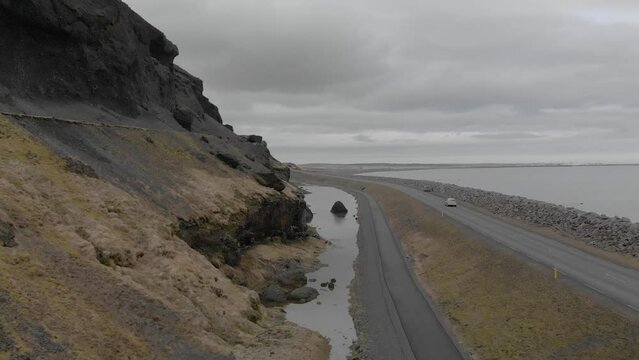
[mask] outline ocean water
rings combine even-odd
[[[290,304],[285,307],[287,319],[307,328],[314,330],[329,339],[331,347],[330,360],[344,360],[350,353],[350,347],[357,338],[353,320],[349,312],[350,302],[350,293],[349,286],[355,275],[355,271],[353,265],[358,255],[357,236],[359,225],[354,217],[357,212],[357,204],[355,198],[349,194],[336,188],[319,186],[303,186],[308,193],[305,198],[314,215],[311,225],[315,226],[322,237],[330,242],[325,251],[319,258],[320,262],[325,265],[317,271],[307,274],[309,281],[308,286],[318,289],[319,295],[317,299],[305,304]],[[348,210],[347,216],[342,217],[333,215],[330,210],[334,202],[340,200]],[[324,282],[330,282],[331,278],[336,280],[335,286],[333,290],[320,286]]]
[[[619,166],[512,167],[502,168],[457,168],[367,173],[362,175],[428,180],[493,191],[511,195],[516,195],[611,216],[627,217],[635,222],[639,222],[639,166],[635,165]]]

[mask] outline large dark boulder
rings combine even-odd
[[[266,172],[262,173],[255,174],[256,181],[263,186],[267,187],[272,188],[279,192],[283,191],[286,187],[286,184],[273,172]]]
[[[348,211],[344,204],[340,201],[336,201],[332,207],[330,211],[334,214],[340,216],[344,216]]]
[[[302,215],[301,215],[303,224],[307,224],[309,223],[313,220],[313,216],[314,216],[311,210],[307,207],[305,207],[302,211]]]
[[[216,153],[216,157],[231,168],[236,169],[240,164],[238,160],[236,158],[229,154],[222,153],[218,153],[217,155]]]
[[[281,164],[271,164],[271,168],[272,170],[278,178],[282,180],[287,182],[290,180],[291,172],[290,168]]]
[[[173,111],[173,115],[176,121],[185,129],[190,131],[197,115],[194,112],[187,108],[179,106]]]
[[[305,286],[307,283],[307,278],[305,272],[302,268],[297,267],[295,268],[288,269],[278,274],[277,274],[276,278],[280,286],[287,289],[293,289]]]
[[[298,303],[305,303],[310,301],[318,297],[319,293],[317,289],[310,287],[304,287],[298,288],[292,291],[288,295],[288,300]]]
[[[263,303],[269,305],[273,305],[285,303],[287,300],[287,294],[282,287],[276,284],[273,284],[268,287],[260,294],[260,298]]]

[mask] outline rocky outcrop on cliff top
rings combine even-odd
[[[215,131],[222,120],[217,108],[203,94],[203,82],[172,63],[179,52],[177,47],[160,31],[149,24],[120,0],[2,0],[0,4],[0,47],[3,51],[0,57],[0,102],[7,109],[30,113],[34,112],[78,118],[87,118],[86,109],[92,108],[102,121],[126,122],[133,118],[141,118],[149,125],[171,127],[180,126],[186,129],[204,132]],[[47,106],[46,102],[70,105],[85,104],[89,106],[63,109],[58,106]]]
[[[397,179],[391,178],[379,178],[383,180],[422,189],[427,186],[434,192],[447,197],[452,197],[476,206],[484,208],[495,214],[523,221],[528,223],[552,228],[572,237],[582,240],[594,246],[610,251],[624,253],[639,257],[639,223],[633,223],[628,218],[611,217],[577,209],[530,199],[518,196],[512,196],[494,192],[448,184],[429,181]]]

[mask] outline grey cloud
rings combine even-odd
[[[354,135],[353,139],[360,142],[375,142],[371,137],[363,134],[359,134],[355,136]]]
[[[475,134],[471,136],[484,139],[496,139],[513,140],[528,139],[543,138],[544,136],[540,134],[530,133],[521,133],[505,132],[500,133],[491,133]]]
[[[207,94],[220,108],[225,119],[242,132],[261,132],[282,160],[310,162],[333,155],[340,162],[388,157],[385,161],[415,161],[427,157],[464,161],[491,162],[506,161],[561,161],[590,156],[639,161],[639,67],[639,44],[639,2],[627,1],[582,0],[518,2],[507,0],[468,1],[356,0],[275,0],[266,2],[255,0],[129,0],[130,5],[177,43],[181,51],[178,63],[204,79]],[[339,159],[332,149],[349,148]]]

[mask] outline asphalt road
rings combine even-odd
[[[463,202],[458,202],[458,207],[444,207],[444,201],[441,197],[412,188],[404,186],[381,182],[400,191],[439,211],[443,211],[444,215],[483,235],[492,241],[511,249],[515,252],[551,269],[557,267],[561,275],[577,282],[591,289],[617,304],[633,311],[639,313],[639,271],[619,265],[609,260],[594,255],[566,244],[499,220],[464,206]]]
[[[375,359],[399,360],[404,359],[461,359],[465,358],[441,321],[430,299],[417,284],[400,245],[387,224],[384,214],[371,196],[362,192],[355,192],[358,202],[358,215],[360,223],[360,230],[358,236],[360,251],[358,259],[359,285],[359,296],[368,316],[367,333],[370,347]]]

